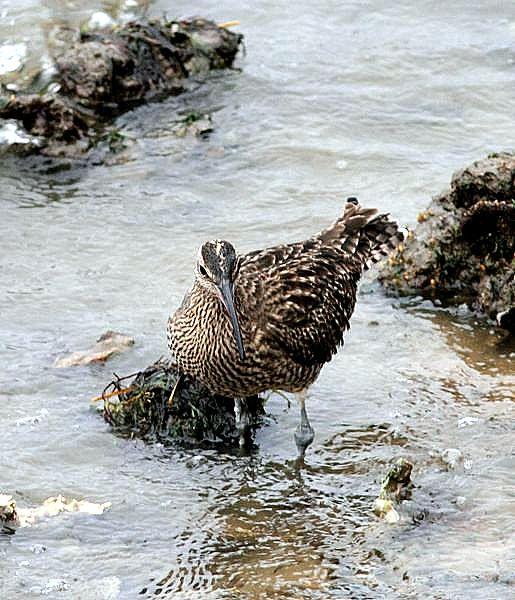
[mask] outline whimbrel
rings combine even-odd
[[[238,256],[230,242],[218,240],[205,242],[199,250],[193,287],[185,297],[180,307],[168,321],[168,345],[182,371],[198,379],[214,393],[235,398],[235,413],[242,446],[245,442],[248,420],[245,407],[245,398],[267,390],[281,390],[299,393],[300,423],[295,432],[295,440],[301,457],[315,436],[305,409],[305,391],[317,378],[323,365],[330,360],[341,344],[356,302],[357,285],[364,270],[402,240],[397,224],[376,210],[361,207],[355,198],[350,198],[345,205],[343,215],[325,230],[301,242],[277,246]]]

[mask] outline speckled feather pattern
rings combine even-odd
[[[229,318],[220,300],[196,281],[180,307],[168,321],[168,344],[181,369],[204,383],[212,392],[233,397],[245,397],[267,390],[300,391],[314,382],[324,363],[328,362],[341,344],[355,306],[358,282],[364,270],[402,240],[396,224],[385,215],[377,215],[376,209],[365,209],[354,203],[347,203],[342,217],[322,232],[302,242],[278,246],[238,256],[234,276],[235,305],[246,354],[245,360],[241,360],[234,339]]]

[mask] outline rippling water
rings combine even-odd
[[[293,435],[298,411],[278,395],[269,399],[267,425],[258,432],[252,454],[172,449],[116,438],[87,403],[116,372],[134,372],[166,352],[164,324],[191,281],[196,247],[208,237],[229,238],[240,251],[305,237],[337,217],[348,194],[392,213],[402,224],[413,224],[419,210],[449,182],[452,171],[491,151],[512,147],[515,136],[515,5],[505,2],[369,2],[219,3],[153,2],[148,14],[200,14],[222,21],[240,19],[247,49],[234,72],[218,74],[181,97],[138,109],[118,121],[133,143],[122,159],[109,166],[57,165],[47,160],[3,157],[0,163],[0,348],[1,490],[15,495],[20,505],[32,506],[55,494],[114,504],[104,516],[63,515],[0,538],[1,598],[237,598],[401,598],[504,599],[515,594],[515,423],[513,350],[498,333],[459,310],[448,312],[421,301],[403,302],[386,297],[370,276],[364,284],[345,346],[310,391],[308,408],[317,434],[304,469],[295,466]],[[15,75],[23,80],[38,63],[55,23],[78,25],[97,9],[109,10],[115,17],[141,9],[116,2],[0,1],[0,44],[25,45],[26,68]],[[388,465],[400,455],[413,461],[416,487],[399,526],[384,525],[369,510]],[[108,327],[135,335],[135,348],[102,367],[54,370],[51,363],[66,351],[87,347]],[[216,130],[207,139],[175,138],[170,122],[189,109],[211,112]],[[439,455],[452,447],[464,456],[455,469],[448,470]]]

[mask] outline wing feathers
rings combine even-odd
[[[258,278],[260,283],[258,292],[255,283],[251,286],[255,302],[259,304],[259,328],[261,337],[268,347],[286,353],[299,364],[306,365],[320,364],[330,360],[332,355],[343,341],[343,333],[348,329],[356,298],[357,285],[363,271],[370,262],[375,262],[401,239],[396,223],[389,220],[388,215],[377,215],[377,209],[365,209],[354,203],[347,203],[342,216],[333,225],[306,241],[251,253],[241,257],[238,276],[238,285],[245,289]]]

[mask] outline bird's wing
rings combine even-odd
[[[343,216],[330,227],[306,241],[252,252],[239,258],[238,281],[246,296],[259,306],[257,326],[262,336],[263,343],[281,350],[302,365],[320,364],[329,360],[343,340],[343,333],[347,330],[356,300],[357,284],[368,261],[383,253],[397,231],[397,227],[384,215],[376,216],[375,209],[364,209],[353,204],[347,204]]]
[[[259,279],[260,285],[256,287],[260,303],[258,328],[263,336],[262,342],[287,354],[298,363],[305,365],[322,363],[329,360],[343,340],[343,333],[349,326],[349,320],[355,304],[357,283],[362,269],[352,260],[346,262],[334,248],[324,246],[313,239],[299,244],[280,246],[252,255],[247,255],[240,266],[239,279],[254,280]]]

